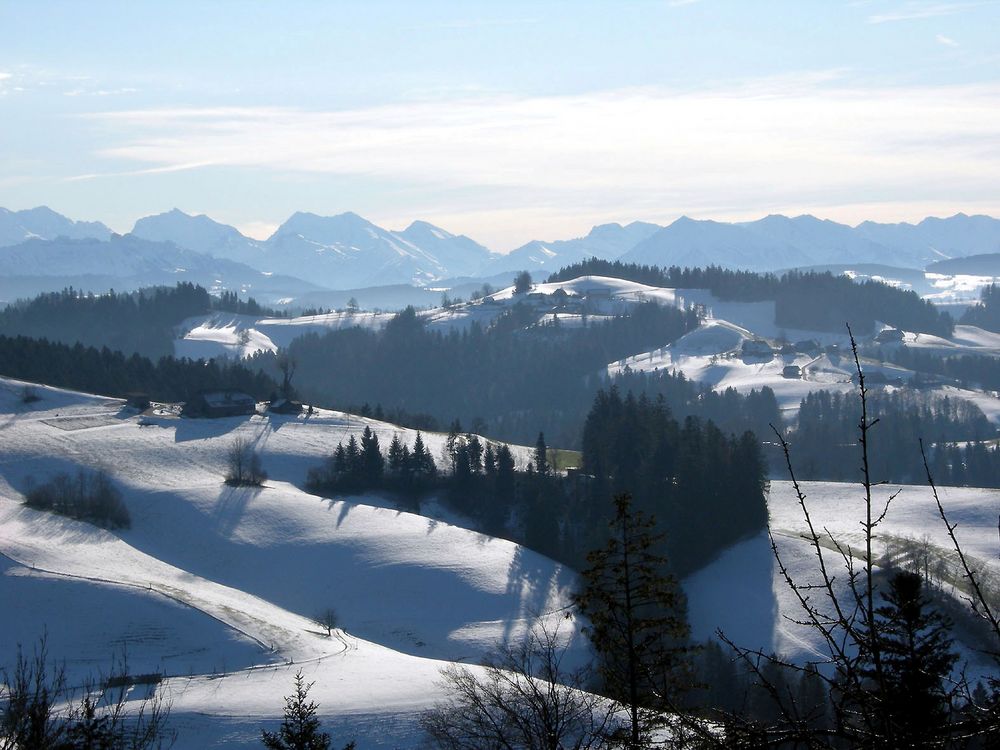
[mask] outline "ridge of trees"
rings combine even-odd
[[[974,325],[989,331],[1000,332],[1000,287],[995,282],[983,287],[980,293],[980,300],[978,304],[970,306],[962,315],[960,322],[964,324]]]
[[[766,466],[754,434],[727,435],[712,423],[689,417],[679,424],[663,400],[629,394],[622,398],[616,388],[599,392],[592,407],[583,438],[583,468],[563,476],[549,469],[544,436],[539,433],[532,462],[520,470],[509,447],[462,432],[460,424],[452,424],[440,467],[425,449],[420,433],[411,448],[395,437],[384,453],[376,434],[366,427],[359,442],[352,434],[323,464],[309,472],[309,489],[319,492],[393,491],[419,512],[421,498],[438,491],[451,506],[476,521],[486,533],[511,539],[577,569],[584,568],[586,551],[602,542],[611,495],[633,487],[635,508],[664,520],[665,528],[685,531],[669,534],[657,552],[669,558],[679,576],[696,570],[733,542],[763,530],[766,524]]]
[[[657,396],[663,394],[676,413],[712,418],[734,431],[740,419],[758,429],[781,417],[770,391],[747,400],[733,392],[721,395],[669,372],[627,373],[612,380],[604,373],[607,364],[638,351],[666,345],[698,324],[697,314],[649,303],[637,306],[630,315],[574,329],[551,325],[529,327],[536,317],[527,305],[516,305],[487,329],[474,323],[466,331],[431,332],[411,308],[394,317],[382,331],[353,328],[301,337],[290,344],[287,354],[297,361],[296,386],[303,397],[314,403],[343,406],[368,402],[380,405],[384,414],[418,412],[422,417],[411,426],[429,429],[426,414],[442,425],[456,418],[491,436],[513,442],[531,442],[541,429],[555,445],[577,447],[586,411],[596,392],[616,381],[622,388]],[[275,373],[276,355],[260,351],[249,363]]]
[[[987,449],[983,442],[996,436],[996,429],[976,405],[962,399],[934,396],[898,390],[890,392],[874,391],[868,395],[867,405],[870,413],[881,420],[883,438],[870,458],[873,471],[888,481],[903,483],[920,482],[924,475],[924,467],[917,448],[917,438],[922,435],[933,447],[931,455],[932,468],[941,483],[996,487],[1000,480],[1000,451]],[[849,481],[856,478],[856,466],[852,459],[857,450],[857,426],[856,399],[853,395],[826,391],[809,393],[801,402],[796,430],[792,433],[800,477],[811,479]],[[953,446],[958,441],[970,443],[967,447]]]
[[[905,346],[881,349],[878,355],[879,359],[891,362],[916,372],[915,382],[919,382],[922,374],[937,375],[954,381],[964,387],[1000,390],[1000,358],[978,354],[943,355]]]
[[[755,302],[773,300],[775,304],[775,323],[783,327],[834,332],[842,332],[845,320],[858,332],[871,333],[877,320],[906,330],[950,337],[955,323],[947,312],[941,311],[911,290],[903,290],[880,282],[869,280],[859,283],[846,276],[838,276],[829,272],[789,271],[780,275],[729,269],[717,266],[694,268],[672,266],[667,268],[591,258],[561,269],[549,277],[548,282],[567,281],[583,275],[602,275],[663,287],[686,289],[706,289],[723,301]]]
[[[0,335],[0,375],[37,383],[115,397],[125,397],[133,393],[143,393],[152,400],[168,402],[184,401],[200,391],[226,389],[242,390],[258,399],[265,399],[278,390],[278,384],[267,374],[238,363],[183,359],[163,357],[156,361],[134,354],[130,356],[105,348],[99,349],[78,344],[72,345],[20,336],[10,337]]]
[[[238,314],[280,316],[286,315],[261,306],[252,298],[241,300],[236,292],[223,291],[219,297],[213,297],[204,287],[188,282],[179,282],[175,287],[156,287],[123,293],[112,290],[97,294],[70,287],[57,292],[43,293],[29,300],[19,300],[0,311],[0,335],[19,335],[71,344],[75,343],[156,358],[173,355],[175,335],[174,328],[187,318],[205,314],[212,310],[225,311]]]

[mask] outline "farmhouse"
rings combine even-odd
[[[742,356],[757,357],[765,357],[769,358],[773,356],[774,352],[770,345],[765,341],[761,339],[747,340],[742,343],[741,352]]]
[[[182,413],[186,416],[215,418],[232,416],[251,415],[256,412],[256,403],[253,397],[243,392],[230,390],[222,391],[208,391],[200,393],[185,404]]]

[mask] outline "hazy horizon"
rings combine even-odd
[[[119,2],[0,4],[0,116],[4,120],[0,205],[16,210],[43,204],[74,218],[99,220],[126,232],[137,218],[175,207],[231,224],[252,237],[266,236],[296,209],[327,215],[354,211],[382,226],[401,228],[417,217],[505,252],[532,240],[581,236],[594,224],[640,220],[665,225],[680,216],[728,221],[807,213],[853,225],[865,220],[897,222],[962,213],[1000,215],[1000,63],[993,32],[1000,24],[999,3],[898,0],[749,4],[727,0],[635,0],[611,5],[595,2],[344,3],[321,5],[299,2],[175,3],[167,7]]]

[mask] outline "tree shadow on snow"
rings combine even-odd
[[[176,420],[171,420],[167,423],[176,425],[174,441],[178,443],[195,440],[218,437],[230,433],[249,421],[252,417],[244,417],[206,418],[193,418],[183,417]]]
[[[221,492],[213,510],[213,517],[217,524],[219,533],[226,537],[230,537],[241,521],[251,500],[257,497],[263,489],[262,487],[240,487],[224,486]]]
[[[544,611],[548,601],[550,592],[560,567],[552,561],[521,546],[517,546],[508,569],[508,579],[505,594],[517,601],[517,615],[508,619],[504,628],[504,640],[517,636],[515,627],[524,617],[533,618]]]

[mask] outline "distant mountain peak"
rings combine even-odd
[[[0,215],[0,246],[12,246],[31,238],[52,239],[62,236],[72,239],[93,238],[105,240],[111,236],[111,229],[99,222],[74,221],[45,206],[38,206],[30,209],[15,211],[4,210]]]

